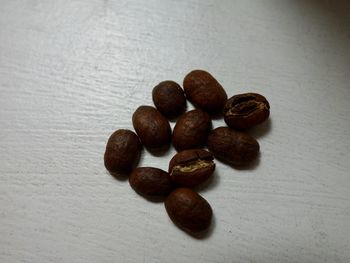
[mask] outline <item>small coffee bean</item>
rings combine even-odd
[[[208,135],[211,129],[212,125],[210,116],[205,112],[199,109],[195,109],[185,113],[178,119],[174,128],[173,133],[173,144],[175,148],[179,151],[187,149],[193,149],[198,148],[205,144]]]
[[[167,212],[169,216],[176,225],[182,229],[192,234],[203,232],[208,229],[211,223],[212,215],[212,209],[208,202],[202,197],[199,194],[188,188],[178,188],[169,195],[165,201],[165,207]]]
[[[152,149],[162,148],[163,147],[170,144],[171,138],[171,130],[170,125],[168,121],[158,110],[153,107],[149,106],[140,106],[134,113],[132,117],[133,126],[141,141],[147,148]]]
[[[192,187],[204,182],[212,175],[215,169],[215,165],[212,154],[205,150],[201,149],[193,149],[191,150],[185,150],[176,154],[171,160],[169,164],[169,172],[172,180],[179,185],[188,187]]]
[[[114,132],[110,137],[107,143],[105,152],[104,157],[104,163],[107,170],[112,173],[127,173],[131,171],[133,167],[136,163],[141,152],[142,145],[137,135],[133,132],[129,130],[121,129]]]
[[[259,151],[259,145],[255,138],[245,133],[235,131],[227,127],[220,127],[211,131],[208,137],[207,145],[210,152],[212,152],[216,158],[223,160],[223,161],[236,166],[246,165],[250,163],[257,158]]]
[[[210,113],[217,113],[221,111],[227,99],[227,95],[224,89],[214,77],[209,73],[205,71],[201,70],[195,70],[186,75],[183,84],[186,96],[195,106],[204,110]]]
[[[152,98],[155,105],[158,110],[165,116],[169,118],[173,118],[179,115],[184,111],[186,104],[186,100],[184,92],[180,86],[176,82],[172,81],[163,81],[153,88],[152,94]]]
[[[240,130],[250,128],[265,121],[269,116],[270,111],[270,107],[268,102],[265,97],[259,94],[255,93],[246,93],[242,94],[236,95],[230,98],[226,103],[223,110],[224,115],[224,119],[227,125],[232,128]]]
[[[141,195],[148,197],[149,196],[167,196],[171,192],[173,188],[173,184],[171,179],[169,173],[157,168],[149,167],[139,167],[134,169],[129,178],[129,182],[131,186],[135,191]]]

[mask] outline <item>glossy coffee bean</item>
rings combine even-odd
[[[224,119],[227,125],[232,128],[240,130],[250,128],[265,121],[269,116],[270,111],[270,107],[268,102],[265,97],[259,94],[255,93],[246,93],[233,96],[227,101],[223,109]]]
[[[130,172],[135,165],[141,152],[142,146],[138,137],[135,133],[129,130],[121,129],[114,132],[110,137],[107,143],[105,152],[104,157],[104,163],[107,170],[112,173],[126,173]]]
[[[141,141],[147,148],[152,149],[162,148],[163,147],[170,144],[171,138],[171,130],[170,125],[168,121],[158,110],[153,107],[149,106],[140,106],[134,113],[132,117],[133,126]]]
[[[245,133],[235,131],[227,127],[220,127],[211,131],[210,135],[209,133],[207,144],[209,151],[213,153],[215,157],[228,163],[236,166],[247,165],[252,162],[258,157],[259,149],[259,145],[255,138]]]
[[[173,144],[175,148],[179,151],[187,149],[192,149],[199,148],[205,144],[208,135],[211,129],[212,125],[210,116],[205,112],[199,109],[195,109],[185,113],[177,121],[173,131]]]
[[[149,167],[139,167],[134,169],[131,174],[129,178],[129,182],[131,186],[135,191],[141,195],[148,197],[153,196],[167,196],[171,192],[173,188],[173,184],[171,179],[169,173],[157,168]]]
[[[169,195],[165,201],[165,207],[167,212],[169,216],[176,225],[182,229],[190,233],[198,233],[202,232],[206,230],[210,227],[212,216],[212,211],[211,207],[207,201],[197,193],[192,190],[188,188],[178,188]]]
[[[182,114],[185,109],[186,104],[186,100],[183,89],[180,86],[180,85],[173,81],[163,81],[153,88],[152,94],[152,98],[155,105],[158,110],[165,116],[169,118],[173,118],[178,116],[178,115]]]
[[[178,153],[172,158],[169,164],[169,172],[172,180],[179,185],[188,187],[192,187],[202,183],[211,177],[215,169],[215,164],[213,161],[213,157],[211,153],[205,150],[201,149],[193,149],[191,150],[185,150]]]
[[[216,79],[209,73],[205,71],[201,70],[194,70],[187,75],[184,80],[183,84],[186,96],[188,100],[192,102],[195,106],[204,110],[210,113],[217,113],[221,111],[227,99],[227,95],[224,89]]]

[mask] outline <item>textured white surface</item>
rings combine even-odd
[[[350,262],[350,6],[348,1],[228,0],[224,1],[100,0],[26,0],[1,0],[0,19],[0,262],[249,262]],[[248,91],[263,93],[271,103],[271,121],[253,131],[261,146],[261,160],[257,167],[249,170],[235,170],[218,162],[214,182],[200,192],[213,206],[215,220],[212,232],[203,240],[193,239],[175,227],[168,218],[162,204],[148,202],[133,192],[126,181],[117,181],[105,171],[103,164],[104,147],[108,136],[117,128],[132,128],[131,115],[138,105],[151,103],[151,88],[162,80],[171,79],[180,83],[187,72],[197,68],[206,69],[217,78],[231,95]],[[144,152],[140,165],[154,166],[165,169],[175,149],[171,149],[164,157],[156,157]],[[215,120],[214,126],[222,125],[223,120]]]

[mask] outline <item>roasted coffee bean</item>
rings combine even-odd
[[[227,101],[223,109],[224,119],[227,125],[232,128],[240,130],[250,128],[256,125],[265,121],[269,116],[270,111],[270,107],[268,102],[265,97],[259,94],[255,93],[246,93],[233,96]]]
[[[158,110],[153,107],[149,106],[140,106],[134,113],[132,117],[133,126],[141,141],[146,147],[146,148],[153,149],[161,148],[165,146],[170,144],[171,138],[171,129],[168,121]]]
[[[173,188],[173,184],[171,179],[169,173],[157,168],[149,167],[139,167],[134,169],[131,174],[129,178],[129,182],[132,188],[139,194],[147,197],[152,196],[167,196],[171,192]]]
[[[112,173],[126,173],[130,172],[133,167],[136,163],[140,154],[142,146],[140,141],[137,135],[133,132],[129,130],[121,129],[114,132],[110,137],[107,143],[105,152],[104,157],[104,163],[107,170]]]
[[[214,77],[209,73],[205,71],[201,70],[194,70],[187,75],[184,80],[183,84],[186,96],[196,107],[200,108],[210,113],[217,113],[221,111],[227,99],[227,95],[224,89]]]
[[[176,154],[171,160],[169,164],[169,172],[172,180],[179,185],[188,187],[192,187],[204,182],[212,175],[215,169],[215,165],[212,154],[205,150],[201,149],[193,149],[191,150],[185,150]]]
[[[201,147],[205,143],[212,126],[210,116],[205,112],[199,109],[195,109],[188,112],[182,115],[178,120],[174,128],[173,133],[173,144],[175,148],[179,151],[187,149],[193,149]]]
[[[178,188],[169,195],[165,201],[165,207],[167,212],[169,216],[176,225],[182,229],[188,232],[193,234],[203,232],[208,229],[211,223],[212,215],[212,211],[211,207],[207,201],[197,193],[192,190],[188,188]]]
[[[163,81],[153,88],[152,94],[152,98],[155,105],[158,110],[165,116],[169,118],[173,118],[181,114],[185,109],[186,104],[186,100],[183,89],[176,82],[172,81]]]
[[[251,136],[245,133],[235,131],[227,127],[220,127],[211,131],[208,137],[207,145],[209,150],[213,153],[216,158],[223,160],[223,161],[236,166],[247,165],[256,159],[258,155],[259,151],[259,145],[257,141]]]

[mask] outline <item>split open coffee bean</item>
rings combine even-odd
[[[185,150],[176,154],[171,160],[169,164],[169,172],[172,180],[179,185],[188,187],[192,187],[202,183],[209,179],[213,173],[215,169],[215,164],[213,161],[213,157],[211,153],[205,150],[201,149],[194,149],[190,150]]]
[[[265,97],[259,94],[255,93],[246,93],[233,96],[227,101],[223,109],[224,119],[227,125],[232,128],[240,130],[250,128],[265,121],[269,117],[270,111],[270,107],[268,102]]]
[[[177,151],[188,149],[192,149],[199,148],[205,144],[208,135],[211,129],[212,125],[210,116],[205,112],[199,109],[195,109],[187,112],[182,115],[177,121],[173,131],[173,144]]]
[[[183,84],[186,96],[195,106],[204,110],[210,113],[217,113],[221,111],[227,99],[227,95],[224,89],[216,79],[209,73],[205,71],[201,70],[195,70],[186,75],[184,79]]]
[[[168,121],[158,110],[153,107],[149,106],[140,106],[134,113],[132,117],[133,126],[141,141],[147,148],[152,149],[156,149],[161,148],[170,144],[171,138],[171,130],[170,125]]]
[[[163,81],[153,88],[152,94],[152,98],[155,105],[158,110],[165,116],[169,118],[174,118],[181,114],[185,109],[186,104],[186,100],[184,92],[180,85],[173,81]]]
[[[227,127],[220,127],[211,131],[208,137],[207,145],[210,152],[212,152],[216,158],[233,165],[240,166],[248,165],[252,162],[258,157],[259,151],[259,145],[255,138],[243,132],[239,132],[231,129]]]
[[[149,167],[139,167],[134,169],[131,174],[129,178],[129,182],[131,187],[138,193],[146,197],[161,196],[166,196],[171,192],[173,188],[173,184],[171,179],[169,173],[157,168]]]
[[[188,188],[178,188],[172,192],[165,200],[165,207],[167,212],[169,216],[176,225],[180,228],[190,233],[200,233],[206,231],[210,227],[212,216],[212,209],[208,202],[201,196],[199,194]]]
[[[134,166],[135,166],[141,152],[142,145],[137,135],[133,132],[125,129],[121,129],[116,131],[112,134],[108,140],[104,156],[104,163],[107,170],[112,173],[127,173],[131,171]]]

